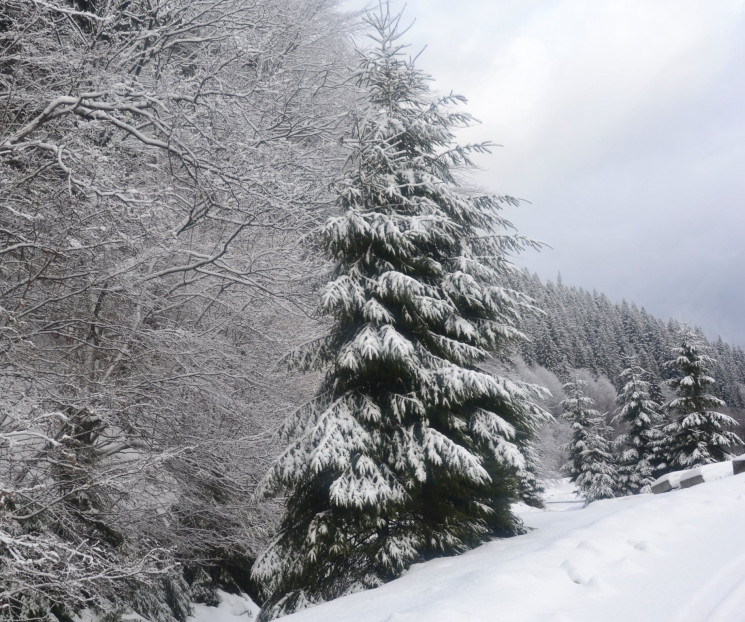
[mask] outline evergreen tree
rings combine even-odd
[[[729,449],[743,443],[736,434],[723,428],[734,426],[737,422],[733,418],[712,409],[724,407],[725,402],[707,392],[715,382],[708,374],[708,370],[715,360],[706,354],[707,349],[700,338],[686,327],[679,332],[679,345],[673,349],[674,358],[665,365],[675,376],[666,383],[676,391],[678,397],[667,403],[666,408],[672,421],[664,428],[669,438],[666,453],[670,467],[685,469],[726,460],[730,455]]]
[[[651,384],[645,380],[646,372],[631,359],[628,366],[620,375],[620,380],[623,386],[618,398],[619,407],[614,420],[625,424],[627,430],[615,439],[614,445],[619,452],[618,484],[621,491],[630,494],[649,492],[660,463],[660,452],[664,437],[659,428],[661,417],[660,413],[661,405],[651,398]]]
[[[569,453],[569,459],[563,470],[575,484],[588,504],[596,500],[616,497],[617,486],[617,470],[608,439],[610,431],[601,414],[593,408],[595,402],[584,393],[585,382],[576,379],[564,385],[564,390],[567,397],[562,403],[565,418],[570,422],[572,429],[572,440],[566,448]]]
[[[545,507],[543,496],[545,489],[544,485],[538,477],[539,459],[534,447],[529,442],[522,445],[522,452],[525,459],[525,465],[518,473],[518,489],[520,500],[527,505],[533,507],[541,509]]]
[[[256,562],[254,574],[270,592],[260,618],[264,620],[392,579],[415,561],[463,551],[493,537],[517,533],[522,526],[509,507],[518,497],[518,474],[526,464],[519,445],[528,441],[546,414],[532,402],[544,393],[538,388],[491,375],[478,367],[492,353],[523,337],[514,326],[521,308],[531,307],[529,299],[500,285],[509,266],[504,254],[525,246],[523,238],[493,233],[510,225],[499,216],[505,198],[468,195],[459,190],[453,173],[458,166],[470,166],[470,153],[484,151],[487,146],[453,147],[453,129],[468,125],[471,117],[451,107],[464,99],[453,95],[434,101],[424,76],[404,54],[396,18],[384,6],[367,20],[374,30],[375,50],[362,53],[359,76],[370,102],[345,143],[352,151],[338,197],[344,215],[331,219],[322,230],[319,244],[336,265],[335,274],[322,293],[321,312],[334,320],[332,333],[297,354],[293,360],[304,369],[324,369],[326,376],[315,399],[287,421],[285,431],[293,440],[264,479],[265,494],[286,494],[287,506],[277,537]]]

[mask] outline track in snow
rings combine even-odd
[[[743,553],[702,584],[696,591],[679,606],[679,613],[673,622],[739,622],[745,619],[745,553]]]

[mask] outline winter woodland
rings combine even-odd
[[[542,481],[567,474],[587,501],[645,492],[661,473],[725,460],[743,442],[745,353],[720,341],[710,345],[698,331],[656,319],[640,308],[532,277],[512,265],[517,252],[536,244],[516,233],[502,212],[517,200],[469,190],[462,176],[491,145],[457,143],[457,130],[473,123],[461,95],[434,93],[406,45],[405,22],[385,4],[365,16],[344,14],[329,0],[3,0],[0,17],[0,620],[68,622],[86,608],[107,621],[134,613],[154,622],[184,622],[196,603],[216,604],[218,589],[249,594],[262,605],[262,621],[392,580],[415,562],[458,553],[525,529],[511,506],[518,501],[541,507]]]

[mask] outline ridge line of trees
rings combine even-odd
[[[677,339],[683,325],[675,320],[664,322],[633,303],[612,303],[605,295],[548,281],[544,284],[538,276],[519,269],[510,273],[510,285],[534,299],[536,307],[547,311],[545,316],[522,314],[518,327],[531,338],[520,344],[519,354],[527,365],[539,365],[561,376],[573,369],[587,369],[595,376],[604,375],[620,391],[622,381],[619,377],[624,368],[624,360],[633,356],[637,364],[649,373],[651,382],[658,384],[667,379],[668,372],[665,366],[672,348],[678,346]],[[719,338],[712,343],[708,342],[697,328],[693,331],[711,348],[715,362],[711,367],[715,394],[736,413],[745,409],[745,352],[742,347],[729,345]]]

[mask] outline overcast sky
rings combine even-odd
[[[414,54],[427,45],[417,64],[435,78],[433,89],[458,92],[469,98],[468,110],[483,123],[460,138],[465,141],[491,140],[503,146],[482,160],[477,182],[491,190],[531,201],[509,215],[521,233],[550,244],[553,248],[518,258],[516,262],[554,280],[560,271],[565,284],[605,293],[614,300],[628,299],[665,319],[671,316],[702,327],[708,336],[745,345],[745,0],[407,0],[404,22],[415,22],[407,36]],[[347,0],[345,8],[364,6],[363,0]],[[392,0],[391,7],[402,8],[404,3]]]

